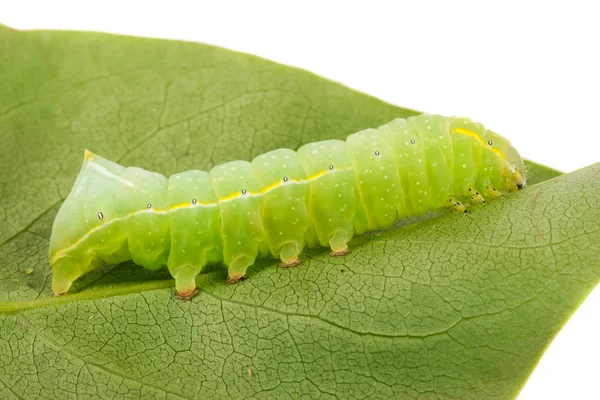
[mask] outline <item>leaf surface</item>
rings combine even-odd
[[[174,300],[171,280],[165,270],[150,272],[129,263],[97,270],[76,282],[75,294],[57,298],[51,297],[47,247],[53,218],[76,177],[84,147],[117,162],[169,174],[193,168],[205,170],[222,161],[249,158],[278,147],[296,148],[310,141],[343,137],[352,132],[418,113],[390,105],[307,72],[246,55],[200,44],[72,32],[19,32],[0,26],[0,291],[0,398],[52,398],[56,397],[201,398],[510,398],[516,395],[549,342],[599,280],[600,164],[557,178],[558,172],[531,163],[529,182],[546,181],[463,216],[449,216],[354,239],[352,253],[343,259],[330,258],[324,248],[307,251],[301,268],[280,271],[273,260],[262,260],[250,270],[250,279],[237,286],[224,285],[225,271],[217,268],[198,279],[203,292],[189,303]]]

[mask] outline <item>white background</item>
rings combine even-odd
[[[0,23],[19,29],[58,29],[91,30],[134,35],[197,41],[255,54],[279,62],[303,68],[395,104],[431,113],[468,116],[509,138],[525,158],[568,172],[600,161],[600,13],[593,2],[512,1],[494,2],[386,2],[370,1],[359,7],[349,2],[239,2],[127,1],[28,1],[0,0]],[[599,371],[600,367],[600,291],[598,287],[553,342],[519,397],[523,400],[544,399],[600,399]]]

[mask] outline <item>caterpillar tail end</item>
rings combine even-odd
[[[55,274],[53,277],[52,288],[54,296],[59,296],[66,295],[66,294],[70,288],[73,282],[73,281],[57,279]]]
[[[82,275],[81,269],[79,263],[74,258],[68,257],[63,257],[52,263],[52,270],[53,274],[52,283],[52,290],[55,296],[65,295],[71,287],[74,281]]]

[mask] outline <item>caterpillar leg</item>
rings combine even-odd
[[[196,286],[195,279],[201,269],[197,267],[188,265],[182,268],[174,275],[176,290],[175,296],[183,300],[191,300],[199,292]]]
[[[351,252],[347,245],[350,239],[349,235],[343,231],[337,231],[332,237],[329,241],[330,246],[332,251],[330,252],[330,256],[343,256]]]
[[[76,279],[83,275],[82,268],[81,269],[82,264],[72,257],[64,257],[57,260],[52,266],[53,277],[52,280],[52,289],[55,296],[58,296],[66,294]],[[95,259],[91,261],[89,266],[87,266],[87,270],[90,270],[100,266],[103,262],[99,259]]]
[[[466,207],[459,201],[453,198],[450,198],[448,203],[450,208],[455,211],[459,213],[467,213]]]
[[[473,200],[473,203],[479,203],[483,204],[487,202],[486,201],[476,189],[472,187],[469,187],[468,190]]]
[[[280,266],[282,268],[288,268],[297,266],[301,264],[302,260],[298,258],[302,248],[295,243],[286,243],[282,248],[280,253],[280,257],[281,261]]]
[[[247,256],[240,256],[231,262],[228,266],[228,278],[226,282],[228,284],[235,284],[243,280],[247,279],[246,271],[248,267],[254,263],[255,259]]]
[[[65,269],[53,268],[52,290],[55,296],[60,296],[66,294],[76,278],[73,278],[71,274],[67,271]]]
[[[501,193],[494,187],[488,185],[487,187],[486,185],[485,193],[486,197],[488,197],[494,199],[501,197]]]

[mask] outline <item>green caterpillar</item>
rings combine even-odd
[[[284,268],[300,264],[299,256],[305,246],[331,246],[331,256],[348,254],[348,243],[355,234],[392,227],[396,220],[449,208],[458,212],[466,212],[465,204],[482,202],[525,187],[524,164],[519,154],[506,139],[465,118],[423,115],[393,121],[376,129],[369,129],[350,135],[346,141],[330,140],[306,144],[297,151],[278,149],[256,157],[252,162],[236,161],[216,166],[209,172],[193,170],[166,177],[160,174],[133,167],[126,168],[86,151],[82,167],[71,192],[61,207],[54,222],[48,255],[53,269],[53,292],[58,295],[66,293],[76,278],[106,263],[119,263],[130,260],[148,269],[157,269],[166,264],[175,282],[178,297],[189,299],[197,292],[195,278],[208,264],[222,262],[228,267],[228,283],[234,283],[246,277],[246,270],[259,256],[274,255]]]

